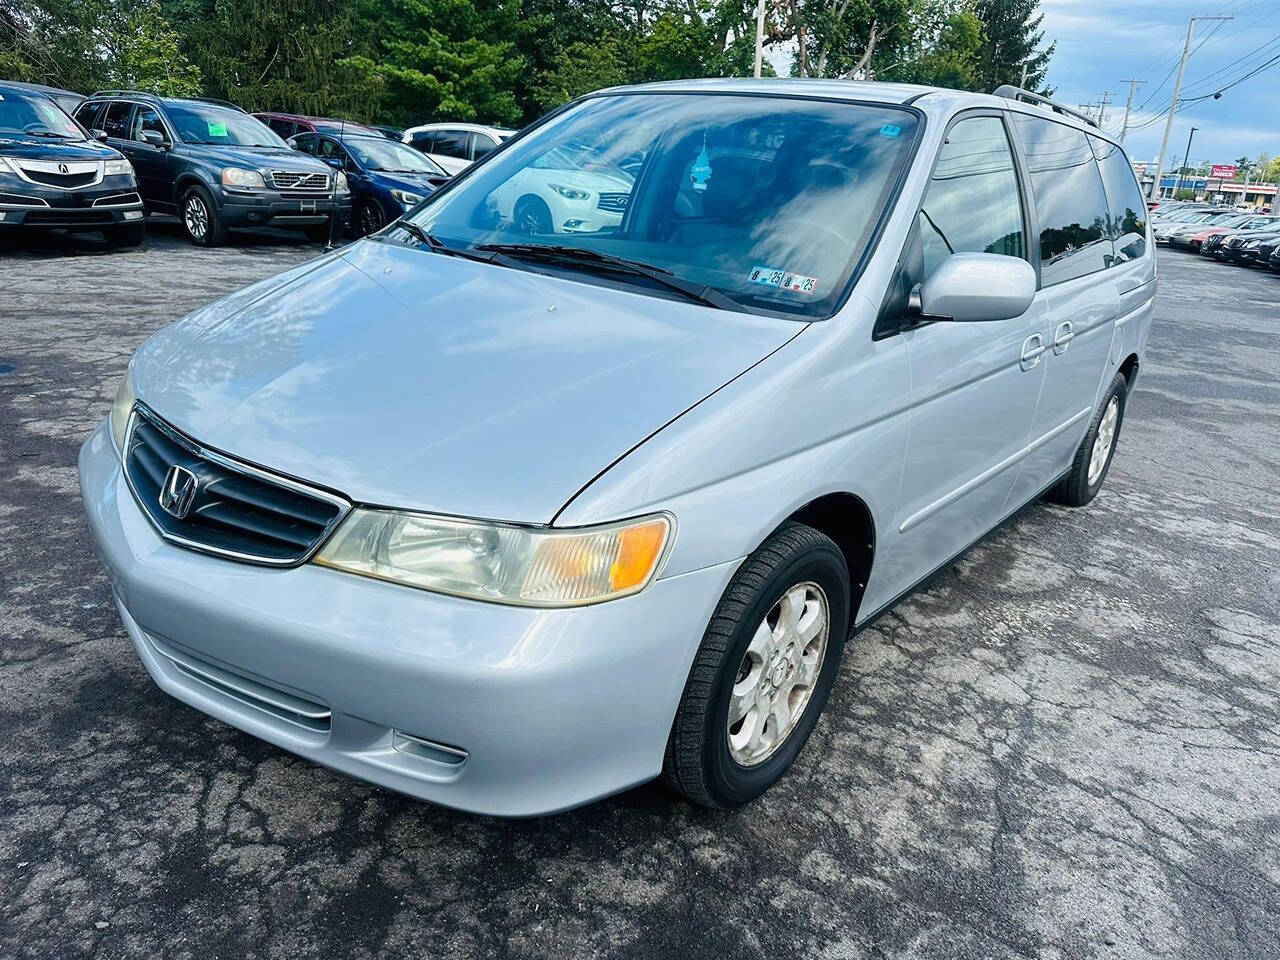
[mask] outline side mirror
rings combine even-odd
[[[997,321],[1020,316],[1030,307],[1036,291],[1036,277],[1034,269],[1024,260],[1009,256],[981,253],[960,253],[949,256],[921,285],[918,293],[921,317],[962,322]]]
[[[169,146],[169,143],[159,131],[151,130],[144,130],[141,134],[143,141],[150,145],[163,148]]]
[[[344,164],[343,162],[343,158],[338,156],[328,156],[321,158],[327,164],[336,169],[342,169]]]
[[[94,128],[91,132],[93,137],[98,141],[105,142],[108,138],[108,134],[104,129]]]

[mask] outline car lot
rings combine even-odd
[[[309,764],[190,710],[154,688],[120,627],[80,512],[74,464],[78,444],[104,415],[129,354],[158,326],[200,304],[319,252],[289,235],[261,235],[215,251],[189,247],[174,224],[157,224],[141,250],[109,253],[95,239],[53,240],[0,262],[6,281],[0,316],[0,824],[0,951],[7,955],[574,957],[1280,957],[1280,508],[1273,497],[1280,468],[1280,278],[1163,250],[1156,327],[1106,488],[1083,512],[1036,505],[851,642],[828,711],[792,774],[759,802],[733,815],[694,810],[655,784],[562,816],[515,822],[464,816],[396,796]]]

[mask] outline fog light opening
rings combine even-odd
[[[393,747],[398,751],[409,755],[454,767],[460,767],[468,759],[468,752],[461,748],[405,733],[395,729],[392,738]]]

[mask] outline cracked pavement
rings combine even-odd
[[[172,700],[151,683],[119,623],[81,513],[75,470],[77,446],[105,414],[129,354],[155,329],[195,307],[319,252],[282,234],[209,251],[189,247],[162,221],[140,251],[106,252],[92,239],[55,240],[0,259],[0,954],[17,957],[212,957],[757,958],[1280,958],[1280,372],[1280,278],[1163,250],[1156,324],[1106,488],[1086,510],[1035,505],[850,642],[826,714],[792,773],[758,803],[732,815],[695,809],[653,784],[563,815],[519,822],[472,817],[397,796],[289,755]]]

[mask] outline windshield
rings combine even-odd
[[[376,138],[348,138],[342,141],[360,165],[366,169],[389,172],[404,172],[443,175],[444,171],[435,163],[419,152],[403,144],[380,137]]]
[[[17,92],[10,90],[0,93],[0,136],[14,137],[22,136],[83,141],[85,137],[78,125],[50,99],[42,94]]]
[[[918,125],[915,113],[897,107],[779,97],[694,94],[633,94],[591,98],[504,149],[419,211],[413,222],[448,246],[465,250],[496,244],[524,244],[512,254],[527,258],[531,247],[559,247],[638,262],[723,295],[745,308],[813,318],[829,316],[837,306],[910,157]],[[538,269],[599,282],[626,284],[653,293],[672,294],[645,276],[610,271],[581,255],[537,264]]]
[[[256,146],[286,148],[284,141],[264,124],[253,117],[240,111],[212,104],[183,102],[166,104],[166,110],[175,125],[178,135],[185,143],[239,146]]]

